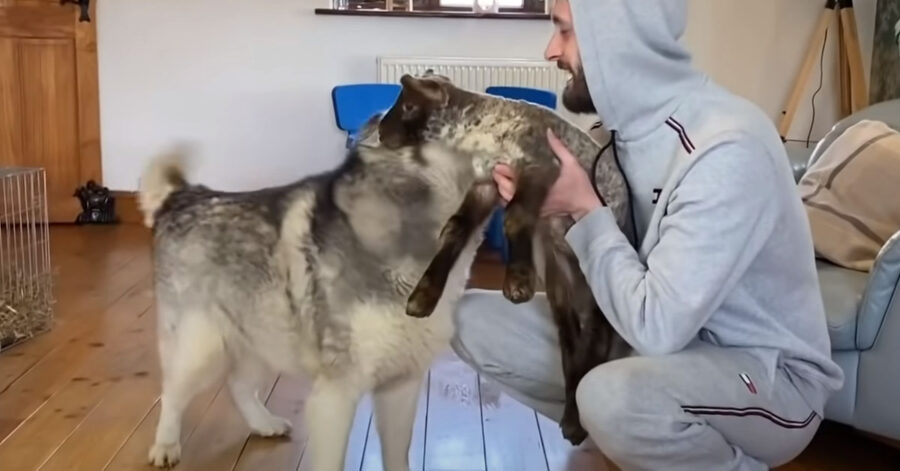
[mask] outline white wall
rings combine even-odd
[[[342,159],[344,136],[335,128],[330,99],[333,84],[374,80],[377,54],[540,58],[552,28],[549,22],[539,21],[316,16],[312,9],[327,4],[327,0],[117,0],[98,3],[102,142],[104,183],[114,190],[134,190],[145,161],[178,139],[199,143],[200,159],[192,174],[206,184],[222,189],[239,190],[284,183],[332,167]],[[760,104],[775,120],[787,96],[823,2],[819,0],[691,0],[690,28],[685,40],[694,52],[697,64],[728,87]],[[818,98],[817,137],[833,122],[837,104],[832,79]],[[875,0],[856,0],[866,60],[868,65]],[[803,106],[795,121],[792,137],[805,137],[809,106]],[[802,15],[795,23],[788,14]]]
[[[778,123],[787,100],[810,46],[811,39],[823,11],[824,0],[691,0],[690,24],[685,39],[694,54],[696,64],[725,86],[757,103]],[[836,120],[840,112],[839,105],[837,62],[837,37],[838,25],[836,17],[828,33],[824,59],[822,89],[816,97],[816,116],[812,134],[813,141],[824,135]],[[858,0],[854,2],[865,72],[868,77],[870,67],[877,0]],[[809,129],[812,109],[810,100],[819,83],[818,55],[817,64],[809,78],[801,104],[793,121],[789,139],[806,139]],[[817,55],[822,51],[816,46]]]

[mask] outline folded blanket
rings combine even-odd
[[[900,133],[879,121],[864,120],[842,132],[810,167],[799,183],[799,189],[809,217],[817,256],[840,266],[861,271],[870,271],[879,251],[889,238],[900,229]]]

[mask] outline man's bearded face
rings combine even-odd
[[[558,63],[558,67],[573,74],[563,91],[562,98],[562,104],[570,111],[574,113],[582,113],[587,114],[596,113],[595,107],[589,92],[583,67],[579,64],[573,67],[561,60]]]

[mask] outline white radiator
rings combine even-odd
[[[483,92],[488,86],[520,86],[547,89],[560,95],[570,74],[558,69],[554,63],[540,60],[495,58],[409,57],[377,57],[377,82],[382,83],[398,83],[403,74],[420,75],[430,68],[434,73],[449,77],[456,86],[474,91]]]

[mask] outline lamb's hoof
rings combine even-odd
[[[181,451],[180,443],[170,443],[164,444],[156,443],[151,448],[148,457],[149,463],[156,467],[165,468],[170,468],[175,466],[180,461]]]
[[[406,309],[407,316],[418,318],[424,318],[430,316],[433,312],[439,300],[439,296],[432,293],[430,289],[417,287],[409,297]]]
[[[529,301],[533,298],[535,291],[535,275],[534,270],[528,268],[511,266],[508,269],[503,288],[503,294],[508,300],[516,304],[523,303]]]
[[[581,425],[579,420],[568,420],[565,416],[560,424],[563,437],[567,440],[574,446],[580,445],[589,435]]]
[[[255,424],[252,428],[254,434],[263,437],[284,437],[290,435],[292,429],[292,425],[290,421],[284,418],[272,415],[267,423],[263,424]]]

